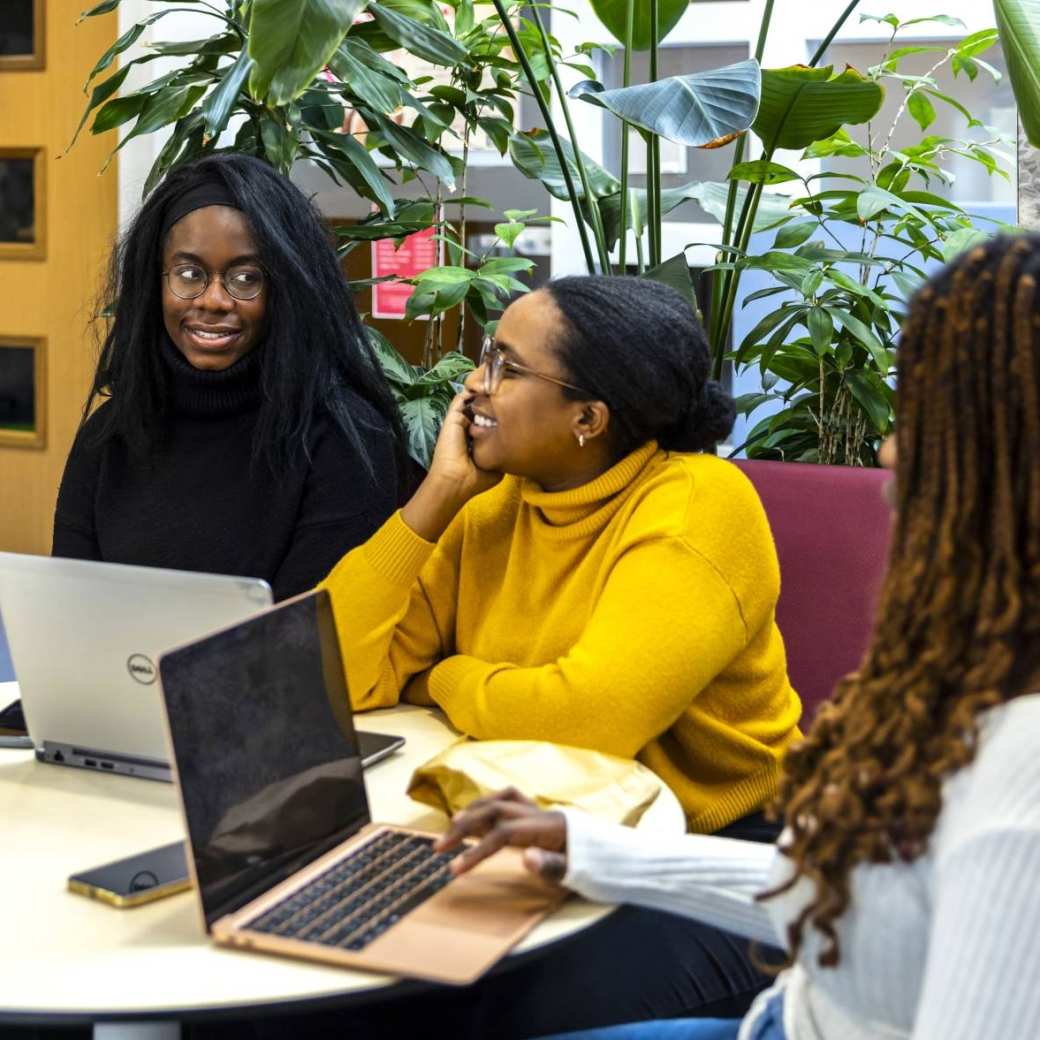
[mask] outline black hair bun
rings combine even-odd
[[[736,416],[734,400],[721,384],[709,378],[705,384],[699,401],[695,402],[679,420],[670,435],[661,438],[661,446],[669,450],[694,452],[710,450],[726,438],[733,428]]]

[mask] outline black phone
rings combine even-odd
[[[183,842],[176,842],[69,876],[68,887],[70,891],[122,908],[138,906],[191,888]]]

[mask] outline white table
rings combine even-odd
[[[218,948],[204,937],[194,893],[185,893],[134,909],[119,910],[66,891],[69,874],[184,837],[173,785],[38,763],[31,752],[0,749],[0,889],[5,895],[0,927],[3,954],[0,975],[0,1025],[93,1022],[96,1040],[168,1040],[179,1035],[178,1019],[269,1005],[292,1005],[341,997],[345,1004],[400,980],[385,976]],[[403,750],[365,772],[373,819],[437,830],[444,828],[445,816],[410,800],[404,793],[413,769],[458,738],[439,713],[424,708],[404,706],[358,716],[358,728],[402,734],[408,740]],[[550,944],[598,921],[612,909],[574,898],[530,933],[516,949],[517,954]],[[639,826],[676,833],[685,827],[682,809],[670,790],[664,788]],[[0,700],[11,691],[1,683]]]

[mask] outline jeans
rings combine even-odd
[[[736,1040],[741,1023],[740,1019],[706,1019],[688,1018],[629,1024],[611,1027],[557,1035],[542,1040]],[[783,998],[780,993],[770,998],[768,1005],[754,1025],[751,1040],[784,1040],[782,1021]]]
[[[755,998],[772,980],[751,963],[748,940],[672,914],[625,905],[593,927],[543,953],[511,966],[508,961],[498,970],[467,987],[438,987],[410,996],[388,993],[389,998],[363,1007],[268,1020],[256,1026],[261,1040],[316,1040],[321,1037],[354,1035],[371,1040],[399,1040],[401,1036],[450,1037],[454,1040],[523,1040],[555,1033],[674,1018],[740,1019]],[[757,812],[725,828],[720,835],[757,841],[774,841],[779,827]],[[780,955],[766,947],[761,950],[768,962],[779,962]]]

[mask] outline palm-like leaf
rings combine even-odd
[[[994,0],[994,10],[1011,82],[1019,110],[1019,114],[1029,142],[1035,147],[1040,147],[1040,0]]]

